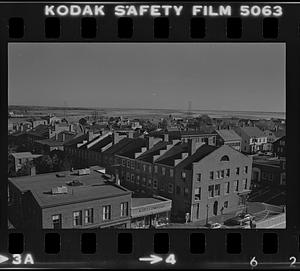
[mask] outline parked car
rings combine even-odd
[[[205,226],[210,229],[218,229],[222,227],[223,226],[219,223],[216,223],[208,222]]]
[[[250,214],[244,213],[239,214],[238,216],[242,222],[247,222],[253,219],[255,219],[253,218],[255,217]]]

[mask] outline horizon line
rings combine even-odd
[[[98,107],[78,106],[67,106],[47,105],[21,105],[11,104],[7,107],[14,106],[35,107],[49,107],[66,109],[66,110],[74,108],[83,109],[96,109],[100,110],[103,109],[103,110],[108,109],[112,109],[141,110],[179,110],[184,112],[188,112],[190,110],[185,109],[171,108],[149,108],[129,107]],[[244,110],[229,110],[205,109],[191,109],[190,112],[197,111],[202,111],[223,112],[242,112],[263,113],[279,113],[286,114],[286,112],[284,111],[264,111]]]

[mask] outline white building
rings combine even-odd
[[[267,144],[267,136],[257,127],[238,127],[234,129],[237,134],[242,138],[241,151],[247,153],[255,153],[259,151],[263,150],[264,145]]]

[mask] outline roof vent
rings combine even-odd
[[[78,174],[79,176],[84,175],[89,175],[90,173],[90,169],[88,168],[84,168],[86,169],[80,169],[78,170]]]
[[[69,185],[67,186],[80,186],[84,184],[78,180],[74,180],[65,184]]]
[[[55,187],[51,189],[52,194],[64,194],[68,193],[68,190],[66,186],[60,186],[62,187],[57,186],[59,187]]]

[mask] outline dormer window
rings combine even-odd
[[[222,156],[220,161],[229,161],[229,157],[227,155],[223,155],[225,156]]]

